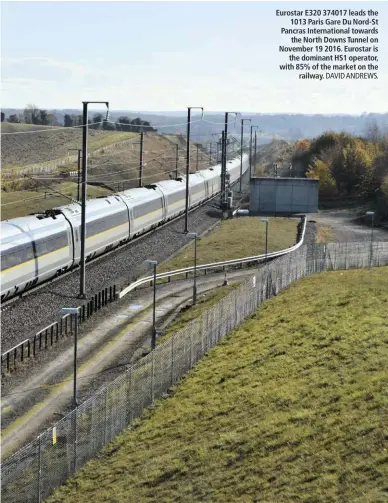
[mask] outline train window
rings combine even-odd
[[[185,194],[186,194],[185,190],[181,190],[181,191],[171,194],[168,195],[168,200],[169,204],[171,204],[175,202],[177,202],[185,198]]]
[[[5,270],[15,266],[26,262],[34,258],[33,251],[31,245],[20,245],[1,254],[1,266],[2,270]]]
[[[135,219],[148,214],[154,211],[162,208],[162,203],[160,198],[142,203],[135,206],[134,207],[134,217]]]
[[[107,216],[87,223],[86,228],[86,232],[88,238],[92,236],[113,228],[117,226],[128,222],[128,216],[126,211],[124,211],[113,215]]]
[[[7,269],[10,267],[12,267],[11,262],[11,257],[12,253],[2,253],[1,256],[1,267],[2,271]]]
[[[45,254],[50,253],[64,247],[68,245],[68,237],[66,231],[51,236],[37,240],[34,243],[35,250],[37,256],[41,256]]]
[[[191,187],[191,192],[192,194],[196,194],[204,190],[204,187],[202,183],[196,185]]]
[[[12,253],[13,252],[9,252],[5,254],[2,254],[1,257],[1,267],[2,271],[14,266],[15,265],[17,264],[16,254]]]

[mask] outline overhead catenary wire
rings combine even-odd
[[[117,125],[122,125],[128,127],[132,127],[153,128],[161,128],[174,127],[185,126],[189,123],[188,122],[175,124],[154,124],[146,125],[142,124],[138,125],[134,124],[121,123],[110,120],[106,122],[108,122]],[[190,121],[190,125],[196,122],[200,122],[204,119],[197,119],[199,120],[194,120]],[[148,132],[154,132],[152,131],[148,131]],[[147,132],[146,130],[143,132]]]
[[[101,166],[114,165],[120,165],[125,163],[116,162],[113,161],[112,163],[105,163],[94,165],[88,166],[88,170],[94,168]],[[165,150],[162,150],[163,153],[151,159],[145,159],[145,162],[148,163],[152,162],[158,159],[159,158],[163,157],[164,153],[169,152]],[[134,160],[129,162],[132,164],[139,164],[139,160]]]
[[[24,203],[28,201],[39,199],[43,199],[41,198],[46,194],[40,193],[40,195],[32,197],[25,199],[20,199],[13,201],[1,204],[1,207],[19,203],[22,201]]]
[[[84,127],[84,125],[79,125],[75,126],[71,126],[67,127],[63,126],[57,126],[52,128],[48,128],[40,130],[27,131],[5,132],[6,133],[1,132],[1,135],[9,135],[28,134],[32,134],[46,132],[53,131],[58,132],[58,131],[62,132],[68,130]],[[88,128],[89,127],[93,125],[101,124],[104,122],[102,121],[98,122],[94,123],[88,124]],[[24,123],[19,123],[22,124],[26,124]],[[27,124],[25,125],[29,125],[31,124]]]
[[[94,182],[107,183],[111,183],[113,182],[118,183],[133,181],[138,181],[140,177],[136,177],[134,178],[115,180],[108,180],[98,179],[90,180]],[[143,176],[143,179],[154,178],[157,176],[167,174],[174,172],[175,172],[175,169],[170,169],[156,173]]]
[[[128,172],[137,172],[137,168],[130,168],[130,169],[118,171],[111,172],[99,173],[95,175],[90,175],[94,178],[89,180],[92,181],[99,181],[103,182],[104,181],[99,178],[95,178],[101,176],[105,175],[110,176],[108,175],[114,176],[121,173]],[[175,171],[175,164],[174,167],[168,168],[165,166],[167,169],[164,171],[160,171],[156,172],[152,175],[148,175],[151,176],[157,176],[161,174],[168,173]],[[196,159],[197,158],[193,155],[189,157],[192,159]],[[205,160],[208,161],[209,157],[208,155]],[[125,180],[117,180],[117,182],[125,181]],[[199,162],[202,164],[203,160]],[[135,180],[139,179],[138,178],[138,177],[134,179]],[[128,181],[131,179],[127,179],[126,181]],[[147,164],[149,163],[147,160]],[[109,180],[110,182],[113,180]]]
[[[48,185],[41,181],[40,180],[42,179],[38,178],[34,178],[26,174],[23,176],[26,177],[34,181],[38,181],[38,183],[40,183],[44,186],[45,186],[52,192],[54,192],[65,198],[71,200],[69,201],[76,202],[77,204],[81,204],[73,198],[70,197],[60,192]]]
[[[117,171],[98,173],[94,175],[90,175],[89,178],[90,181],[97,181],[100,179],[95,177],[106,176],[114,176],[118,174],[132,172],[138,172],[138,168],[128,168],[128,169]],[[154,174],[155,176],[164,173],[168,173],[174,171],[175,171],[175,164],[174,167],[169,168],[168,169],[166,165],[167,171],[163,171],[155,172]],[[59,179],[57,178],[49,178],[52,179]],[[194,157],[193,155],[193,159],[195,159]],[[120,181],[122,180],[118,180],[116,181]],[[206,161],[208,160],[207,158]]]
[[[124,172],[128,172],[132,171],[136,172],[138,171],[137,167],[139,163],[138,161],[133,161],[125,163],[118,163],[114,162],[110,163],[104,163],[88,167],[88,170],[99,167],[100,168],[110,166],[114,166],[131,165],[132,167],[127,169],[118,171],[114,170],[108,172],[98,173],[95,175],[91,175],[92,177],[106,175],[111,175],[113,176]],[[150,164],[155,161],[159,163],[158,158],[164,159],[163,158],[168,162],[175,162],[175,157],[170,156],[166,158],[164,158],[162,153],[162,155],[156,157],[149,160],[146,160],[146,164]],[[62,176],[56,177],[45,176],[41,177],[37,176],[32,179],[37,180],[57,180],[66,181],[67,179]],[[195,160],[197,155],[193,152],[190,157],[190,158]],[[17,179],[21,180],[26,176],[24,175]],[[205,153],[207,160],[209,157],[207,153]],[[167,169],[173,171],[175,167]],[[165,164],[164,162],[160,164]]]
[[[87,124],[88,128],[95,125],[100,124],[105,124],[107,123],[129,127],[155,128],[159,128],[176,127],[183,126],[187,125],[187,122],[183,123],[173,124],[162,124],[146,125],[142,124],[138,125],[136,124],[120,123],[115,121],[109,120],[103,120],[98,122]],[[85,126],[85,124],[81,124],[81,125],[65,127],[66,126],[58,126],[39,130],[27,131],[19,131],[0,133],[3,135],[8,135],[31,134],[42,133],[51,131],[58,132],[62,132],[68,130],[74,129],[81,128]],[[204,119],[199,119],[189,122],[192,123],[199,122]],[[105,130],[108,132],[110,130]],[[152,130],[148,132],[153,132]]]
[[[138,151],[133,151],[132,149],[128,149],[128,147],[124,149],[116,150],[116,149],[111,152],[102,154],[99,153],[98,150],[92,151],[88,154],[89,163],[94,159],[90,159],[90,157],[95,156],[99,158],[112,156],[112,154],[126,153],[127,154],[133,153],[133,155],[138,155]],[[148,150],[153,154],[162,151],[167,151],[172,150],[175,145],[175,144],[171,146],[171,149],[157,149],[159,150],[152,149]],[[131,141],[136,138],[131,138],[127,141]],[[138,145],[138,143],[134,144],[132,145]],[[102,149],[105,147],[101,147]],[[128,140],[123,140],[126,141]]]
[[[99,182],[103,183],[104,181],[109,182],[111,183],[112,181],[117,182],[130,181],[134,180],[138,180],[138,176],[137,178],[114,180],[103,180],[99,178],[93,178],[93,180],[90,179],[90,180],[86,182],[87,185],[90,181],[95,182]],[[60,177],[28,177],[35,181],[46,180],[56,180],[67,181],[61,177]],[[175,171],[175,168],[170,168],[172,169],[167,169],[163,171],[155,172],[157,173],[150,174],[142,178],[147,178],[160,175],[163,174],[167,174],[172,172]],[[114,172],[116,173],[102,173],[98,175],[94,175],[97,176],[107,175],[111,174],[114,175],[118,173],[119,172]],[[128,170],[126,170],[122,172],[127,172]],[[82,182],[80,182],[81,186]]]
[[[66,195],[57,190],[41,181],[42,179],[38,177],[33,178],[27,175],[24,175],[49,189],[49,191],[57,194],[67,199],[73,203],[80,204],[76,199]],[[102,179],[91,180],[89,181],[104,183],[104,182],[109,183],[119,183],[133,181],[137,181],[138,177],[134,178],[125,179],[117,180],[100,180]],[[162,175],[169,174],[175,171],[174,169],[170,169],[161,172],[143,176],[143,179],[154,178],[157,176]],[[41,199],[45,196],[42,193],[41,195],[26,199],[23,199],[23,202],[32,200]],[[20,200],[10,202],[1,204],[1,206],[5,206],[13,204],[20,203]],[[64,180],[61,178],[56,178],[43,178],[46,180]]]
[[[171,155],[170,150],[163,150],[160,155],[150,159],[145,159],[145,164],[150,164],[153,162],[159,162],[158,159],[163,159],[163,158],[167,161],[175,161],[175,155]],[[123,163],[121,162],[117,162],[103,163],[95,165],[88,166],[88,171],[95,168],[100,167],[114,166],[129,165],[134,165],[136,166],[140,163],[137,159],[132,161]],[[190,157],[191,159],[195,159],[196,154],[192,153]],[[119,171],[114,171],[113,175],[121,172]],[[208,157],[207,153],[204,154]],[[128,171],[127,169],[123,171]]]

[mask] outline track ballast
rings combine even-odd
[[[118,249],[88,264],[86,271],[86,290],[88,298],[105,287],[114,284],[125,285],[131,282],[145,259],[165,260],[187,243],[189,238],[183,233],[184,227],[184,215],[178,219],[135,242]],[[61,317],[59,313],[62,307],[77,307],[81,302],[77,297],[79,290],[79,269],[52,283],[45,285],[12,303],[2,314],[2,329],[1,340],[3,353]],[[219,208],[219,194],[214,199],[189,213],[189,230],[202,233],[222,217]],[[246,173],[243,178],[245,191],[248,185],[247,181],[248,177]],[[239,181],[232,190],[236,195],[239,190]]]

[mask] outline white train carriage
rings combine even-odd
[[[189,174],[189,203],[190,207],[195,206],[203,201],[208,197],[207,194],[206,185],[204,177],[202,176],[200,172]],[[184,177],[184,182],[186,185],[186,177]]]
[[[228,161],[227,166],[227,171],[230,175],[230,182],[231,184],[238,180],[240,178],[241,160],[242,159],[239,158]],[[248,158],[249,156],[245,154],[244,156],[243,154],[243,162],[242,171],[244,174],[248,167]]]
[[[220,177],[221,169],[220,164],[211,168],[205,170],[201,170],[201,175],[204,179],[205,183],[207,197],[211,197],[220,191],[221,182],[220,181]]]
[[[130,236],[128,207],[118,195],[113,195],[86,201],[86,248],[85,253],[87,261],[88,260],[109,250],[128,240]],[[74,260],[77,265],[80,260],[81,212],[81,207],[78,203],[60,207],[55,209],[56,212],[61,212],[71,224],[74,236]]]
[[[118,193],[119,197],[123,200],[129,211],[130,231],[130,237],[132,238],[162,223],[166,217],[166,211],[164,197],[160,189],[155,185],[150,185],[145,187],[131,189]]]
[[[79,204],[73,204],[49,210],[44,214],[18,218],[1,223],[1,260],[2,264],[1,283],[1,297],[7,298],[68,269],[80,262],[80,240],[81,208]],[[86,206],[86,258],[90,259],[184,212],[185,208],[186,184],[184,179],[163,181],[141,188],[130,189],[114,195],[87,201]],[[191,175],[189,181],[189,194],[191,207],[220,192],[221,164]],[[240,158],[227,162],[227,168],[231,184],[238,179],[240,174]],[[243,156],[243,174],[248,170],[248,154]]]
[[[26,217],[13,219],[9,222],[1,222],[1,295],[4,299],[31,287],[63,272],[72,267],[73,263],[73,244],[71,228],[69,224],[63,216],[34,215]]]
[[[160,189],[164,196],[167,211],[166,216],[167,220],[172,218],[180,214],[185,210],[186,198],[186,182],[182,179],[176,180],[169,180],[157,182],[155,185]]]

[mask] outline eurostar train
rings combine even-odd
[[[79,204],[69,204],[46,212],[1,222],[1,300],[7,299],[71,269],[80,263],[80,242],[81,208]],[[183,176],[175,180],[166,180],[143,187],[131,189],[111,195],[89,200],[86,204],[86,260],[90,260],[116,247],[185,212],[186,178]],[[189,175],[189,205],[191,209],[220,192],[221,164]],[[240,157],[227,162],[227,168],[231,184],[240,178]],[[243,155],[243,174],[248,168],[248,155]]]

